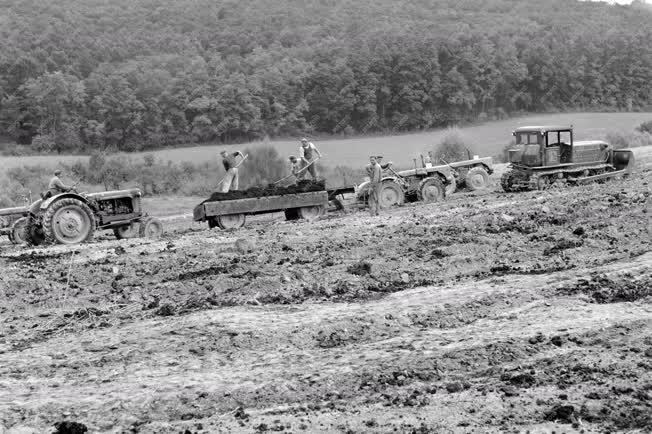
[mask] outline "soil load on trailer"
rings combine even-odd
[[[238,190],[225,193],[217,192],[212,193],[209,199],[205,200],[202,204],[209,202],[234,200],[250,198],[254,198],[272,196],[281,196],[289,194],[293,194],[311,192],[322,191],[326,190],[325,181],[300,180],[295,184],[286,187],[278,186],[271,184],[265,187],[258,186],[252,187],[246,190]]]

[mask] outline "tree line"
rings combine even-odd
[[[427,129],[466,121],[507,117],[510,113],[581,109],[636,110],[652,105],[652,10],[640,2],[627,6],[569,0],[291,0],[281,2],[266,0],[179,0],[171,3],[146,0],[62,0],[55,2],[5,0],[0,2],[0,30],[3,40],[0,50],[0,135],[32,152],[134,151],[197,142],[235,142],[301,134],[346,134]]]

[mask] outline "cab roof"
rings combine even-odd
[[[569,125],[570,126],[558,125],[545,125],[543,126],[525,126],[517,128],[514,132],[539,132],[544,133],[552,131],[568,131],[573,129],[573,127]]]

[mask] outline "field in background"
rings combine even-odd
[[[590,139],[603,139],[608,131],[619,130],[630,131],[645,121],[652,120],[652,113],[572,113],[565,114],[535,115],[485,123],[460,129],[472,144],[470,148],[473,153],[488,156],[498,155],[511,138],[511,131],[518,126],[548,124],[573,124],[577,140]],[[412,164],[412,158],[436,145],[446,133],[445,129],[418,133],[358,138],[319,140],[315,141],[324,156],[323,164],[330,166],[342,165],[354,167],[366,164],[369,154],[383,155],[386,161],[391,161],[403,166]],[[221,149],[242,149],[271,144],[283,155],[297,154],[299,144],[298,140],[284,140],[268,142],[258,142],[240,145],[211,145],[169,149],[132,154],[137,156],[150,153],[163,160],[199,162],[218,158],[218,154]],[[24,157],[0,157],[0,170],[26,164],[52,167],[60,162],[71,163],[77,160],[87,160],[82,156],[28,156]]]

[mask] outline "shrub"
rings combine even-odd
[[[636,128],[637,131],[645,133],[652,134],[652,120],[645,122],[640,125]]]
[[[645,146],[652,146],[652,134],[637,130],[629,132],[621,131],[611,131],[605,134],[605,140],[609,143],[613,145],[615,149],[626,148],[631,148]]]
[[[280,157],[277,150],[271,146],[264,146],[253,149],[245,149],[244,154],[248,156],[247,160],[242,167],[240,179],[241,188],[245,188],[257,185],[266,185],[282,178],[288,174],[288,166],[284,159]]]
[[[469,159],[468,147],[469,143],[458,128],[453,127],[448,129],[446,133],[438,145],[434,148],[434,159],[433,163],[439,163],[442,159],[448,162],[452,162]]]

